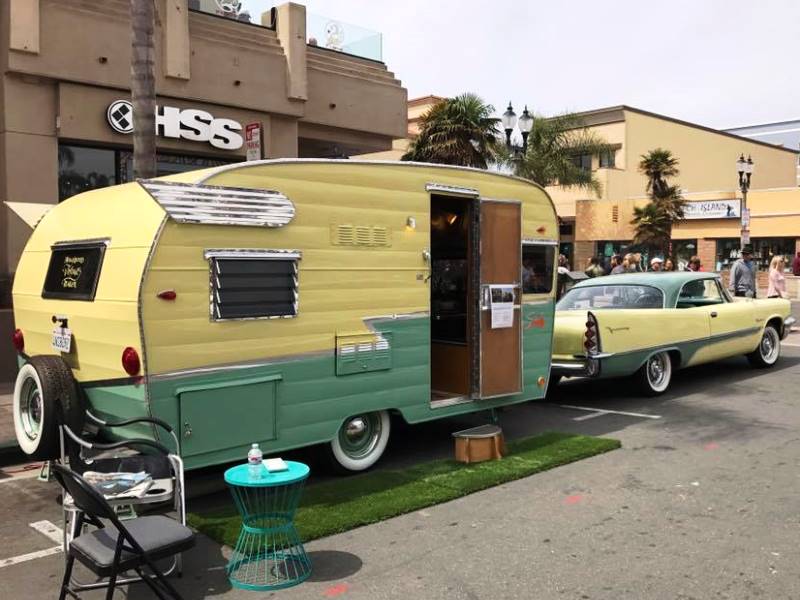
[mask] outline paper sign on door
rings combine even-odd
[[[514,286],[506,285],[489,285],[490,290],[491,326],[493,329],[500,328],[508,328],[513,326],[514,300]]]

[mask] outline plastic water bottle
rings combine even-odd
[[[258,443],[253,443],[248,453],[248,457],[249,475],[251,479],[256,479],[260,478],[263,467],[262,463],[263,455]]]

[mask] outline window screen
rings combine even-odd
[[[555,246],[547,245],[524,244],[522,249],[523,277],[523,293],[550,293],[553,285],[553,273],[555,261]]]
[[[296,252],[244,253],[239,254],[231,253],[207,253],[211,268],[211,311],[213,320],[232,319],[292,317],[297,316],[298,298],[298,285],[297,262],[301,255]]]
[[[91,301],[94,299],[106,247],[105,241],[95,242],[53,245],[42,293],[42,298]]]

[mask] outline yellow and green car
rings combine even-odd
[[[551,385],[555,385],[562,377],[584,377],[605,378],[635,375],[645,395],[658,395],[668,390],[674,370],[743,354],[754,367],[773,367],[780,355],[780,342],[788,333],[795,320],[790,313],[790,301],[783,299],[732,298],[715,273],[664,272],[622,274],[595,278],[577,284],[562,297],[556,307]]]
[[[36,226],[18,265],[13,292],[19,370],[14,393],[14,422],[18,443],[29,455],[49,459],[58,449],[57,425],[61,413],[79,413],[84,405],[108,422],[156,416],[170,424],[179,435],[187,469],[244,459],[252,441],[269,454],[314,444],[324,444],[335,466],[352,471],[364,470],[377,461],[387,444],[393,415],[414,423],[543,398],[550,370],[558,227],[554,206],[544,189],[530,181],[480,170],[423,164],[289,159],[243,163],[84,192],[52,208]],[[112,430],[122,437],[154,437],[169,446],[172,442],[146,426],[136,424]]]

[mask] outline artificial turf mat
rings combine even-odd
[[[620,442],[614,439],[551,432],[508,443],[508,455],[501,460],[466,465],[449,459],[428,462],[402,469],[388,470],[380,469],[367,473],[309,485],[305,490],[295,521],[301,538],[306,541],[345,531],[443,502],[585,458],[619,448]],[[232,503],[228,508],[201,514],[189,514],[189,524],[218,542],[234,546],[240,532],[241,520]]]

